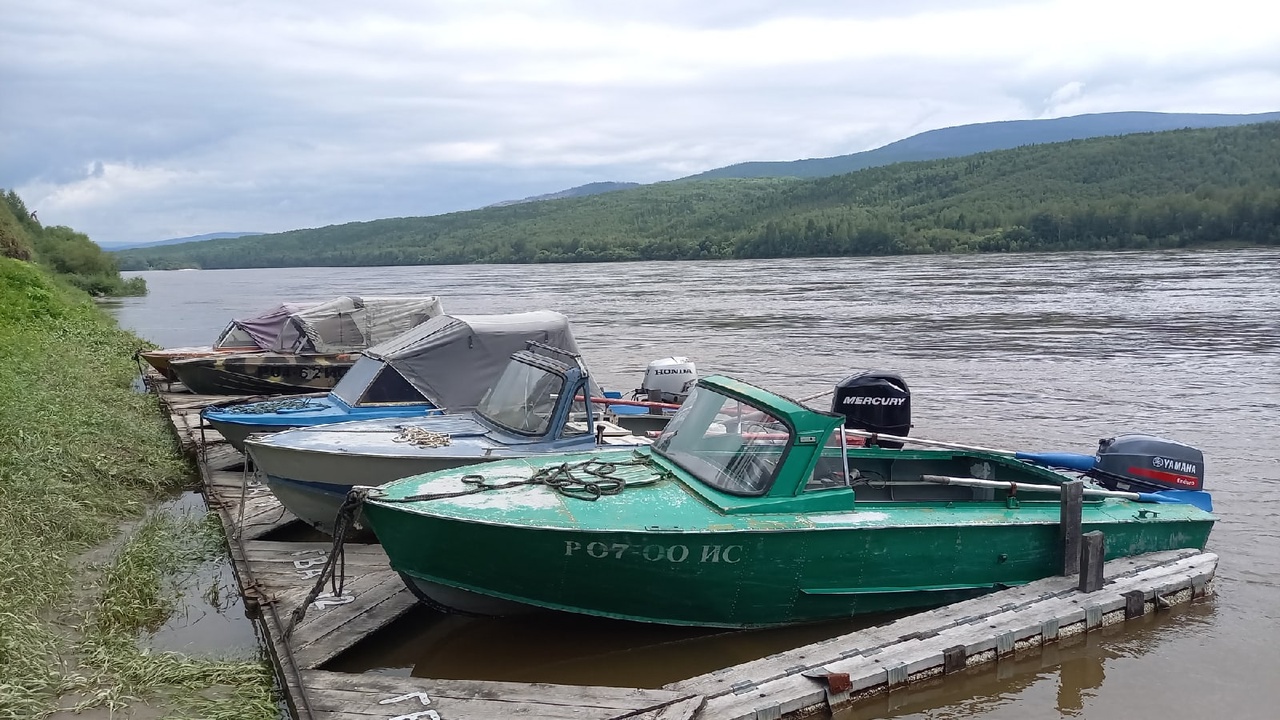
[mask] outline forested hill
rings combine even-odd
[[[1280,122],[1218,129],[1176,131],[1038,145],[947,160],[901,164],[819,179],[729,179],[660,183],[607,194],[425,217],[390,219],[244,238],[123,251],[118,255],[122,269],[436,264],[642,260],[1176,247],[1219,243],[1280,244]]]
[[[767,177],[823,177],[901,162],[942,159],[1030,145],[1099,137],[1195,128],[1211,128],[1280,121],[1280,112],[1242,115],[1140,112],[1112,112],[1049,119],[1023,120],[981,123],[930,130],[871,150],[840,156],[776,162],[746,162],[711,170],[684,178],[693,179]]]

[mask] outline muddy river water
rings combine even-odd
[[[145,272],[151,294],[111,305],[122,326],[163,346],[208,344],[232,316],[252,313],[283,300],[322,299],[341,294],[439,294],[448,313],[498,313],[547,308],[569,315],[589,366],[608,389],[633,390],[650,359],[688,355],[703,373],[720,372],[796,396],[813,395],[858,370],[889,368],[911,383],[915,436],[1013,449],[1092,452],[1099,438],[1139,430],[1201,447],[1218,516],[1209,548],[1221,555],[1215,597],[1072,647],[1055,647],[917,692],[898,693],[844,712],[839,718],[902,717],[914,718],[1167,717],[1273,718],[1280,710],[1280,250],[1211,251],[518,266],[474,266]],[[438,616],[423,610],[357,648],[333,669],[423,676],[653,686],[828,637],[868,622],[861,620],[768,631],[712,633],[564,616],[516,621]],[[246,652],[254,638],[239,608],[226,599],[171,624],[167,643],[220,652]]]

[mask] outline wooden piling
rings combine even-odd
[[[1079,557],[1080,571],[1079,591],[1087,593],[1099,591],[1104,585],[1104,571],[1105,541],[1104,534],[1098,530],[1081,535],[1082,543]]]
[[[1080,558],[1083,504],[1083,481],[1075,480],[1063,483],[1060,501],[1060,544],[1063,552],[1062,575],[1068,577],[1076,575],[1080,568]]]

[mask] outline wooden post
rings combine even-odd
[[[1083,489],[1083,481],[1077,480],[1063,483],[1060,501],[1060,543],[1063,551],[1062,576],[1072,577],[1080,571]]]
[[[1134,590],[1124,594],[1125,602],[1125,614],[1126,620],[1142,617],[1145,613],[1145,593],[1141,590]]]
[[[1102,588],[1104,583],[1103,572],[1105,553],[1105,540],[1102,531],[1092,531],[1081,536],[1082,543],[1080,553],[1080,577],[1079,590],[1086,593],[1094,592]]]

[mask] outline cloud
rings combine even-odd
[[[1270,15],[1263,3],[1223,0],[1211,8],[1189,2],[910,0],[895,3],[800,0],[792,3],[658,0],[632,8],[584,0],[480,0],[281,3],[47,0],[8,9],[0,34],[3,112],[0,116],[0,187],[15,187],[48,223],[68,224],[101,241],[148,240],[231,229],[275,231],[349,221],[453,211],[599,180],[658,181],[740,161],[826,156],[866,150],[920,131],[964,123],[1120,110],[1247,112],[1273,111],[1280,94],[1280,27],[1256,20]]]

